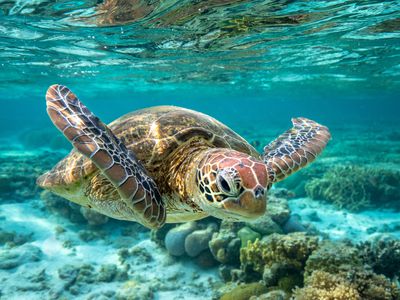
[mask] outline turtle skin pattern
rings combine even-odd
[[[312,162],[322,151],[331,137],[328,128],[313,121],[306,118],[292,118],[293,127],[282,134],[276,139],[263,148],[263,159],[268,168],[269,178],[271,184],[282,180]]]
[[[159,228],[165,223],[166,215],[166,209],[158,189],[153,179],[146,173],[145,169],[130,150],[113,134],[109,128],[84,106],[72,92],[67,87],[60,85],[53,85],[48,90],[46,95],[47,111],[51,119],[55,125],[73,145],[76,150],[93,161],[97,167],[104,175],[114,185],[125,204],[128,211],[138,221],[144,225],[153,228]]]

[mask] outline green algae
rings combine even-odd
[[[252,296],[257,295],[255,296],[260,295],[268,291],[267,287],[260,283],[257,282],[253,283],[239,285],[230,291],[224,294],[220,299],[221,300],[247,300]]]

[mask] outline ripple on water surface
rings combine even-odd
[[[0,80],[0,88],[5,89],[10,82],[28,86],[49,78],[68,78],[72,82],[78,82],[85,78],[95,78],[97,83],[108,82],[119,88],[130,86],[136,89],[162,88],[168,85],[212,84],[224,86],[229,85],[239,89],[267,89],[284,84],[313,84],[317,81],[323,86],[341,84],[345,87],[355,87],[359,90],[371,88],[367,81],[373,79],[375,89],[392,87],[388,82],[398,83],[399,68],[396,59],[399,53],[400,19],[398,15],[398,1],[243,1],[239,0],[171,1],[124,1],[120,0],[100,1],[60,1],[32,0],[28,1],[10,1],[0,4],[0,51],[0,64],[3,70]],[[26,72],[18,72],[24,65]]]

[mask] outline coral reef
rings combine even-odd
[[[305,287],[294,292],[294,299],[311,299],[333,299],[364,299],[368,300],[377,299],[388,300],[395,299],[399,299],[400,295],[398,289],[394,283],[384,276],[375,274],[366,267],[359,247],[355,247],[351,243],[326,241],[321,243],[319,248],[310,255],[306,263],[305,270]],[[366,244],[363,244],[362,249],[366,249]]]
[[[214,259],[214,257],[209,250],[203,250],[196,258],[195,256],[195,261],[197,264],[199,266],[203,268],[210,268],[215,266],[219,263]]]
[[[228,264],[237,265],[239,261],[239,252],[241,245],[241,241],[237,234],[237,232],[245,225],[242,223],[234,223],[226,221],[222,221],[219,231],[215,233],[209,243],[209,247],[211,252],[216,260],[224,264]]]
[[[247,241],[253,241],[257,238],[274,233],[283,233],[281,226],[289,219],[290,212],[287,201],[286,199],[277,197],[272,193],[268,198],[267,213],[252,222],[243,223],[237,222],[222,221],[219,231],[213,235],[212,239],[209,244],[211,252],[214,256],[216,260],[223,264],[238,265],[239,261],[239,248],[247,245]],[[286,189],[277,189],[276,194],[282,196],[288,193]],[[228,268],[224,268],[224,274]]]
[[[212,224],[208,225],[206,229],[200,230],[196,230],[191,233],[186,237],[184,245],[185,251],[187,255],[191,257],[195,257],[199,255],[204,250],[208,249],[209,241],[211,240],[213,233],[217,231],[218,228],[216,224],[212,223]]]
[[[21,246],[10,250],[5,249],[0,252],[0,269],[6,270],[15,268],[26,263],[40,261],[43,254],[40,248],[34,246],[29,244],[25,244]]]
[[[347,272],[342,272],[338,274],[346,279],[352,284],[356,287],[362,299],[369,300],[400,300],[400,292],[398,286],[382,275],[378,275],[368,270],[356,268]]]
[[[349,242],[339,242],[325,241],[319,242],[317,236],[309,236],[303,233],[292,233],[287,235],[273,234],[251,243],[242,249],[240,253],[242,276],[246,280],[255,281],[254,272],[262,275],[263,283],[268,287],[276,287],[289,295],[293,292],[292,299],[299,300],[318,300],[322,299],[333,300],[358,300],[364,299],[369,300],[376,299],[389,300],[400,299],[399,289],[396,285],[383,275],[379,275],[371,271],[366,263],[378,269],[388,263],[391,255],[394,266],[388,267],[387,276],[395,276],[399,270],[396,253],[399,241],[386,240],[378,242],[373,246],[369,243],[365,243],[356,247]]]
[[[289,210],[287,198],[292,197],[289,191],[285,189],[279,188],[281,189],[274,189],[273,192],[268,195],[267,211],[265,215],[268,215],[273,221],[279,225],[284,224],[288,219],[290,215],[290,210]]]
[[[51,153],[47,151],[37,151],[33,152],[25,151],[22,156],[20,151],[15,151],[11,150],[7,151],[1,152],[0,157],[0,200],[13,201],[21,201],[27,199],[31,199],[38,196],[40,190],[36,185],[36,178],[46,170],[51,168],[62,156],[60,153]]]
[[[175,227],[168,232],[165,237],[165,246],[169,254],[175,256],[181,256],[185,254],[185,240],[187,236],[198,228],[196,222],[189,222]]]
[[[107,233],[103,231],[99,230],[95,230],[95,231],[91,229],[87,230],[80,230],[78,233],[79,239],[85,242],[89,242],[92,241],[106,238]]]
[[[176,226],[176,224],[171,223],[167,223],[159,229],[155,230],[156,229],[151,230],[150,239],[159,245],[163,247],[165,247],[165,238],[167,234],[170,230]]]
[[[320,299],[329,300],[362,300],[356,288],[341,277],[335,276],[323,271],[315,271],[312,275],[308,280],[306,287],[295,290],[292,299],[297,300],[322,300]]]
[[[142,284],[142,283],[135,280],[129,280],[123,284],[122,288],[119,289],[116,294],[116,299],[119,300],[150,300],[154,299],[154,289],[150,286]]]
[[[392,238],[389,236],[380,236],[375,240],[362,243],[358,245],[358,249],[364,262],[365,263],[372,267],[372,268],[376,273],[384,275],[392,279],[395,276],[400,277],[400,241]]]
[[[116,265],[112,264],[107,264],[101,266],[97,274],[97,276],[96,281],[101,282],[111,282],[115,280],[119,281],[126,280],[127,278],[127,271],[118,269]]]
[[[342,242],[337,242],[325,241],[320,244],[319,248],[314,251],[308,258],[306,262],[305,269],[305,278],[311,275],[315,270],[323,271],[334,274],[338,273],[340,271],[345,271],[350,270],[357,267],[362,268],[363,264],[358,251],[357,248],[348,243]]]
[[[334,300],[395,300],[400,299],[399,289],[385,277],[363,269],[355,269],[345,272],[342,271],[336,274],[331,274],[331,273],[319,270],[314,271],[305,281],[305,287],[294,290],[293,299],[298,300],[319,300],[321,299]]]
[[[268,235],[274,233],[283,233],[283,232],[280,226],[275,222],[274,222],[269,214],[264,214],[264,215],[251,222],[247,222],[247,226],[249,227],[258,233],[262,235]]]
[[[24,244],[32,239],[32,237],[33,233],[24,234],[18,233],[14,231],[7,231],[0,228],[0,246],[2,245],[6,245],[10,247],[13,247],[18,246]]]
[[[305,187],[308,196],[314,199],[319,199],[324,200],[335,205],[339,208],[345,208],[351,211],[359,211],[364,209],[380,207],[381,208],[391,208],[400,209],[400,172],[388,169],[376,168],[352,165],[342,165],[331,168],[324,174],[322,178],[314,179],[308,182]]]
[[[67,291],[73,295],[78,295],[81,293],[86,291],[89,284],[108,282],[117,281],[123,281],[127,280],[127,271],[122,269],[117,268],[117,266],[112,264],[104,265],[97,268],[89,264],[73,265],[67,264],[58,269],[58,276],[62,283],[62,287],[54,293],[59,296],[66,291]]]
[[[252,270],[262,275],[262,277],[267,286],[277,285],[279,280],[290,274],[301,276],[307,259],[318,246],[318,238],[314,236],[308,236],[303,233],[292,233],[287,235],[274,234],[264,237],[261,241],[257,240],[241,249],[240,253],[241,269],[245,271]]]
[[[222,221],[218,232],[214,233],[209,245],[211,252],[216,260],[222,264],[219,267],[219,272],[221,277],[225,282],[238,279],[243,280],[246,276],[246,280],[250,280],[251,275],[239,269],[240,263],[240,247],[246,247],[249,243],[268,235],[275,233],[283,233],[281,225],[285,224],[289,218],[290,212],[287,200],[281,197],[291,194],[285,189],[275,189],[268,197],[267,213],[254,221],[244,223],[236,222]],[[253,278],[257,278],[257,274],[253,274]]]
[[[282,228],[285,233],[300,232],[306,232],[307,230],[307,229],[303,223],[301,222],[301,218],[298,214],[295,214],[291,215],[285,224],[284,223]]]
[[[161,245],[164,244],[169,254],[176,257],[183,256],[188,256],[194,259],[194,260],[201,268],[209,268],[216,265],[216,261],[210,251],[209,246],[210,241],[215,232],[218,230],[218,225],[212,221],[207,220],[202,222],[191,222],[182,224],[172,228],[167,231],[163,231],[160,233],[153,231],[152,235],[153,239],[157,240],[165,234],[164,243],[157,242]]]
[[[255,231],[246,226],[239,230],[237,234],[241,241],[241,246],[243,247],[247,246],[248,242],[253,242],[257,239],[259,239],[261,238],[261,234]]]

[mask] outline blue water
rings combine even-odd
[[[98,116],[107,123],[128,112],[155,105],[177,105],[206,113],[223,122],[241,135],[259,150],[265,145],[291,126],[290,118],[302,116],[315,120],[331,128],[332,139],[324,153],[314,164],[278,185],[294,195],[287,198],[292,215],[300,216],[303,223],[294,228],[336,241],[346,239],[360,242],[389,236],[398,241],[400,237],[400,116],[400,1],[246,1],[240,0],[168,1],[84,1],[12,0],[0,2],[0,252],[0,281],[5,282],[0,290],[0,298],[11,299],[131,299],[124,294],[130,291],[141,299],[218,299],[218,284],[222,285],[218,270],[224,263],[216,262],[211,269],[200,269],[191,257],[171,258],[164,247],[150,242],[149,231],[130,223],[108,220],[93,227],[77,206],[73,208],[62,199],[54,205],[35,184],[35,178],[67,154],[71,147],[54,127],[46,113],[44,95],[49,85],[57,83],[68,86]],[[147,264],[131,255],[130,268],[125,277],[104,282],[90,279],[103,265],[112,264],[121,270],[127,266],[116,258],[122,248],[131,250],[135,246],[154,255],[152,262]],[[74,278],[70,287],[66,285],[59,271],[69,264],[80,270],[87,260],[95,267],[88,275]],[[175,278],[167,282],[145,272],[164,263],[164,273]],[[333,183],[317,193],[309,190],[312,180],[326,180]],[[180,278],[184,272],[200,272],[195,280]],[[351,193],[347,203],[334,197],[344,191]],[[351,172],[332,173],[336,168],[356,166]],[[5,267],[13,255],[19,257],[14,267]],[[180,291],[169,286],[188,284],[197,283]],[[49,263],[53,265],[43,278],[40,271]],[[80,234],[85,231],[93,240],[84,241]],[[24,274],[27,284],[20,284],[18,278]],[[140,284],[143,280],[155,283],[145,287]],[[38,250],[37,259],[26,255]],[[132,231],[128,234],[119,232],[125,227]],[[349,203],[363,203],[360,209]],[[383,274],[398,285],[393,276]],[[359,186],[367,193],[359,195]],[[394,257],[391,264],[400,264]],[[361,293],[361,299],[371,299]],[[144,272],[139,278],[135,273]]]

